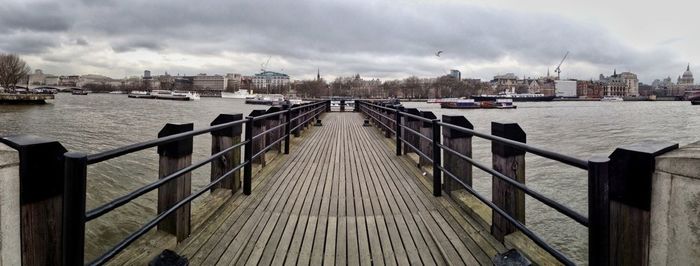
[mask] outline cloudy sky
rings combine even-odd
[[[700,67],[700,37],[697,20],[700,4],[696,1],[667,0],[663,1],[483,0],[468,1],[446,0],[362,0],[346,1],[324,0],[254,0],[212,1],[66,0],[60,1],[4,0],[0,7],[0,51],[20,54],[31,66],[55,74],[101,74],[113,77],[139,75],[146,68],[156,74],[238,73],[249,74],[257,72],[269,57],[268,70],[286,72],[295,79],[312,78],[319,67],[325,78],[358,73],[364,77],[401,78],[411,75],[430,77],[445,74],[451,69],[460,69],[465,77],[489,79],[494,75],[508,72],[531,77],[545,75],[548,67],[553,70],[567,50],[571,53],[562,67],[562,77],[588,79],[613,70],[635,72],[643,82],[668,76],[675,78],[683,72],[687,63]],[[434,56],[437,50],[446,51],[439,57]]]

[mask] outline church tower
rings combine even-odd
[[[317,68],[317,76],[316,80],[319,81],[320,81],[320,68]]]

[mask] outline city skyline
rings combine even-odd
[[[287,73],[296,79],[312,79],[319,67],[325,77],[347,76],[359,73],[369,78],[392,79],[412,76],[427,77],[445,75],[452,69],[462,70],[462,76],[488,79],[495,75],[509,73],[530,77],[544,76],[549,68],[552,72],[567,50],[572,52],[562,67],[562,78],[591,79],[602,73],[608,75],[614,70],[636,72],[643,83],[670,76],[675,79],[689,62],[692,70],[700,54],[694,47],[700,46],[700,37],[693,36],[691,15],[697,4],[666,0],[664,6],[683,6],[670,14],[658,11],[661,4],[624,1],[603,4],[596,2],[577,3],[498,1],[478,1],[467,3],[456,1],[363,1],[344,3],[311,0],[307,1],[256,2],[252,3],[204,1],[194,9],[187,1],[135,3],[127,1],[84,2],[10,1],[0,12],[0,29],[6,36],[0,43],[0,51],[20,54],[32,68],[55,74],[97,74],[115,77],[138,75],[144,68],[159,73],[256,73],[269,58],[268,70]],[[615,12],[626,5],[634,5],[634,12]],[[440,57],[434,56],[437,50],[444,50]]]

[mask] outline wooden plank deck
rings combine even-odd
[[[405,265],[410,264],[433,265],[490,265],[495,254],[504,251],[504,247],[496,241],[473,219],[466,214],[448,197],[434,198],[427,186],[428,182],[418,169],[403,158],[396,156],[375,128],[362,127],[362,119],[359,113],[328,113],[323,116],[323,126],[312,128],[292,150],[289,155],[284,156],[254,177],[256,184],[250,196],[235,196],[187,239],[176,247],[176,252],[187,257],[193,265],[275,265],[290,264],[313,265]]]

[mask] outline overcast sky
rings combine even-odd
[[[552,72],[567,50],[571,53],[562,66],[562,78],[594,79],[601,73],[608,75],[615,69],[637,73],[641,81],[647,82],[668,76],[675,78],[683,72],[687,64],[700,66],[700,37],[697,20],[700,9],[700,2],[687,0],[644,1],[502,0],[450,1],[446,0],[379,1],[288,0],[215,1],[67,0],[60,1],[4,0],[0,7],[0,51],[20,54],[32,68],[55,74],[101,74],[117,78],[140,74],[147,68],[155,74],[240,73],[247,75],[260,71],[261,65],[270,58],[267,70],[286,72],[294,79],[312,78],[319,67],[325,79],[359,73],[362,77],[403,78],[408,76],[431,77],[445,74],[451,69],[462,70],[462,76],[489,79],[494,75],[512,72],[519,76],[535,77],[545,75],[548,67]],[[434,54],[439,50],[445,51],[439,58]]]

